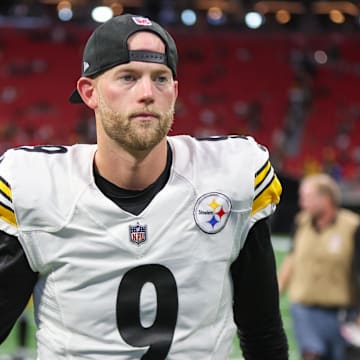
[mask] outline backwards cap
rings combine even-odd
[[[168,32],[157,23],[147,18],[130,14],[126,14],[114,17],[98,27],[95,30],[89,38],[84,48],[82,66],[82,76],[91,77],[96,75],[115,66],[133,61],[153,62],[167,65],[171,69],[174,79],[176,76],[176,69],[178,58],[175,42]],[[152,32],[159,36],[165,44],[165,53],[156,52],[145,50],[129,50],[127,42],[129,37],[139,31],[147,31]],[[76,88],[68,99],[72,103],[81,103],[82,100]]]

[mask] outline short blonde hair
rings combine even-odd
[[[329,197],[334,206],[339,206],[341,201],[341,192],[339,187],[336,181],[329,175],[324,173],[318,174],[312,174],[307,176],[302,179],[301,184],[307,183],[308,184],[312,184],[315,188],[318,193]]]

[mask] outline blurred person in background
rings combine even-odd
[[[282,264],[278,277],[280,294],[288,288],[295,336],[303,360],[345,360],[347,344],[341,333],[342,315],[354,308],[357,304],[358,283],[355,274],[354,268],[358,266],[359,254],[355,249],[359,246],[360,240],[359,231],[360,217],[355,213],[340,207],[340,190],[334,179],[325,174],[308,175],[301,181],[299,189],[299,203],[301,210],[296,216],[292,248]]]

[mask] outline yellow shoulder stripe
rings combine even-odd
[[[262,192],[257,195],[253,202],[252,210],[251,215],[253,215],[262,209],[263,209],[272,203],[276,204],[279,203],[282,190],[282,188],[281,184],[276,175],[274,175],[274,176],[269,184],[266,188],[264,188]]]
[[[15,216],[14,211],[5,205],[1,203],[0,204],[0,218],[15,227],[17,227],[16,217]]]
[[[12,200],[12,196],[10,187],[8,183],[1,177],[0,178],[0,191],[5,197],[11,201]]]
[[[271,164],[270,161],[267,161],[264,165],[258,172],[255,177],[255,188],[264,180],[271,168]]]

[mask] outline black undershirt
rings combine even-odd
[[[161,190],[166,184],[170,176],[172,161],[172,153],[169,143],[167,146],[167,162],[164,170],[157,180],[146,188],[142,190],[131,190],[123,189],[110,182],[99,174],[95,167],[94,168],[95,183],[105,196],[109,198],[124,210],[138,216],[147,206],[151,201]]]
[[[245,244],[238,257],[231,267],[231,274],[234,285],[234,319],[237,326],[241,346],[245,360],[288,360],[287,342],[280,315],[278,303],[278,292],[274,254],[272,247],[268,222],[264,219],[259,221],[253,226],[248,235]],[[17,238],[0,231],[0,343],[4,341],[27,304],[38,278],[38,274],[32,271],[30,267],[22,247]],[[95,181],[99,189],[108,197],[123,209],[136,215],[142,212],[155,196],[166,184],[169,179],[172,161],[172,153],[168,144],[168,153],[166,166],[159,179],[144,190],[136,191],[131,191],[119,188],[102,177],[94,170]]]

